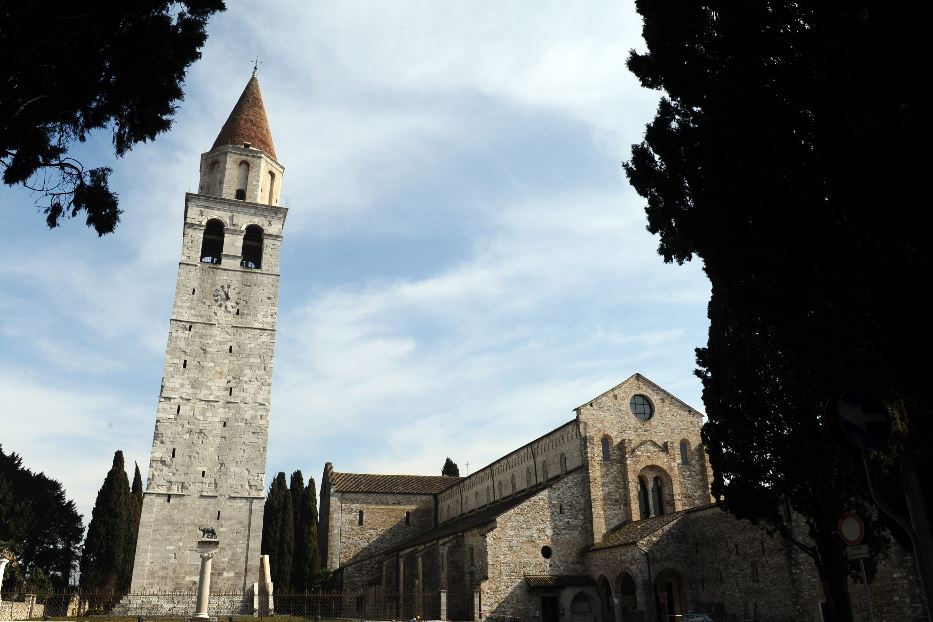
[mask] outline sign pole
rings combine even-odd
[[[867,601],[868,615],[869,622],[873,622],[873,611],[869,585],[867,580],[867,576],[864,562],[864,558],[860,558],[859,560],[862,578],[865,588],[865,592]]]

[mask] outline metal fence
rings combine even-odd
[[[207,614],[224,622],[239,622],[239,617],[252,619],[268,617],[304,619],[316,622],[335,620],[409,620],[417,616],[424,620],[437,620],[446,618],[446,604],[442,592],[430,592],[382,594],[373,589],[365,593],[325,592],[294,594],[255,594],[251,591],[211,592]],[[195,612],[196,592],[85,593],[76,591],[65,593],[31,594],[3,594],[0,603],[0,620],[31,620],[95,618],[120,619],[135,622],[139,619],[184,620]]]

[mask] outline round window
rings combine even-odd
[[[552,550],[550,546],[546,545],[542,547],[541,552],[542,556],[546,559],[547,559],[551,558],[552,554]]]
[[[630,403],[630,409],[635,416],[642,421],[647,421],[654,415],[654,409],[650,400],[645,395],[637,394],[632,396]]]

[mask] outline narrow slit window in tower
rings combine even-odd
[[[411,512],[406,510],[405,515],[405,525],[407,526],[411,525]]]
[[[358,525],[363,525],[364,523],[364,511],[359,509],[358,514]]]
[[[216,520],[220,520],[220,515],[221,515],[220,511],[217,512],[217,516]]]
[[[187,367],[187,359],[183,360],[183,366],[182,364],[183,369],[186,369]]]
[[[176,456],[176,449],[174,448],[172,448],[171,453],[171,458],[173,458],[173,460]]]

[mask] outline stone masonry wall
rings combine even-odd
[[[592,500],[592,528],[597,542],[610,529],[625,521],[639,519],[638,476],[644,470],[663,470],[673,486],[666,491],[673,506],[669,511],[704,505],[711,501],[709,467],[701,442],[702,415],[643,377],[637,374],[577,409],[577,416],[584,434],[589,475],[589,493]],[[654,408],[654,415],[647,421],[642,421],[632,413],[629,404],[631,397],[637,394],[647,396]],[[608,437],[611,450],[609,462],[602,459],[602,437]],[[689,447],[687,464],[681,463],[680,442],[685,441]]]
[[[336,566],[343,566],[375,555],[402,541],[430,530],[434,525],[433,497],[429,495],[333,492],[330,501],[330,515],[331,544],[339,543],[329,554]],[[405,524],[405,511],[410,512],[411,520],[409,525]],[[363,525],[358,524],[361,509],[364,513]]]
[[[586,489],[588,480],[583,469],[577,469],[519,505],[497,517],[495,528],[485,535],[486,572],[488,577],[482,584],[483,615],[533,617],[539,608],[537,598],[528,590],[524,575],[585,575],[584,553],[592,541],[592,535],[587,527]],[[551,547],[551,557],[546,559],[541,551],[544,546]]]
[[[197,577],[196,554],[202,544],[199,527],[212,527],[217,531],[219,551],[213,563],[216,589],[245,589],[258,580],[258,560],[260,543],[277,308],[279,252],[286,209],[205,196],[188,194],[181,255],[141,520],[149,526],[140,530],[132,584],[133,591],[188,589]],[[262,269],[249,270],[239,266],[243,230],[250,224],[259,224],[265,230]],[[210,218],[222,221],[225,227],[222,264],[204,264],[199,261],[204,228]]]
[[[772,536],[747,522],[738,520],[714,506],[688,513],[639,543],[648,553],[632,545],[594,550],[587,554],[588,573],[593,577],[605,576],[617,591],[622,573],[631,574],[638,588],[638,609],[646,612],[646,619],[654,619],[654,584],[660,574],[673,572],[680,580],[685,608],[709,613],[717,620],[753,620],[757,622],[820,621],[819,605],[822,595],[819,579],[811,558],[779,535]],[[883,556],[875,582],[871,586],[876,620],[923,620],[922,599],[912,567],[912,557],[899,547],[895,546]],[[863,586],[850,581],[850,592],[856,621],[867,621]]]
[[[234,199],[237,188],[239,163],[246,162],[249,166],[249,173],[246,186],[245,201],[277,206],[279,202],[281,183],[284,170],[280,164],[259,149],[228,145],[223,145],[201,155],[199,194]],[[274,175],[271,201],[269,200],[270,172]]]
[[[463,479],[457,484],[438,494],[438,519],[442,523],[501,499],[522,492],[535,485],[557,477],[564,471],[569,471],[583,465],[583,458],[580,433],[576,421],[571,421],[540,438],[514,451]]]

